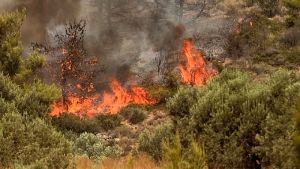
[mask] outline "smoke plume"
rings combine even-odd
[[[29,48],[31,43],[43,43],[51,41],[51,37],[61,30],[66,22],[83,19],[87,20],[87,29],[85,43],[89,55],[95,56],[99,57],[105,67],[105,71],[98,80],[105,79],[110,80],[109,77],[118,77],[122,81],[126,81],[133,70],[138,75],[143,68],[143,72],[150,70],[153,59],[159,50],[176,50],[179,46],[184,29],[175,22],[176,20],[174,8],[174,2],[170,0],[0,0],[0,10],[13,10],[26,8],[27,13],[27,17],[22,30],[22,38],[24,46]]]

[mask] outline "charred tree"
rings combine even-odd
[[[63,99],[63,104],[66,110],[68,110],[69,100],[70,97],[73,96],[79,97],[83,99],[90,95],[95,89],[93,82],[95,76],[93,66],[98,63],[97,59],[95,58],[88,57],[87,52],[84,47],[84,40],[86,28],[86,20],[82,20],[78,22],[75,21],[67,24],[65,26],[64,32],[56,34],[54,38],[55,42],[55,46],[39,44],[34,44],[33,48],[38,50],[43,53],[49,56],[52,61],[54,57],[55,62],[49,64],[50,70],[54,76],[54,80],[59,83],[61,87]]]

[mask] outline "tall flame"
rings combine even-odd
[[[183,65],[179,65],[179,67],[183,83],[193,85],[201,86],[205,85],[206,81],[217,74],[217,71],[207,64],[202,53],[202,52],[195,48],[193,42],[190,40],[185,40],[183,46],[183,56],[185,56],[186,62],[187,63]]]
[[[131,86],[129,90],[123,88],[121,84],[117,80],[113,80],[110,85],[112,92],[104,92],[102,96],[96,96],[92,97],[84,98],[73,96],[68,97],[68,105],[64,107],[63,101],[56,102],[52,106],[52,111],[49,116],[58,116],[64,113],[72,113],[81,116],[85,116],[92,117],[98,114],[102,114],[109,113],[114,114],[119,112],[123,108],[130,104],[141,104],[139,105],[147,104],[147,105],[156,103],[156,101],[150,98],[149,94],[145,90],[144,88],[137,86]]]

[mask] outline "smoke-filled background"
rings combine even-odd
[[[154,67],[153,62],[158,55],[159,51],[175,51],[180,49],[183,38],[191,37],[196,33],[201,36],[221,28],[225,23],[223,18],[215,21],[208,20],[209,16],[200,17],[195,20],[189,18],[188,13],[184,13],[180,16],[180,6],[178,6],[178,0],[0,0],[0,10],[12,10],[26,8],[27,12],[27,17],[22,30],[23,45],[28,49],[33,42],[43,43],[51,41],[51,37],[61,30],[66,22],[83,19],[87,20],[87,28],[85,40],[85,45],[89,55],[99,57],[102,65],[104,65],[104,70],[99,77],[108,81],[113,77],[123,82],[127,80],[129,75],[133,72],[138,75],[143,76],[146,72],[153,71]]]

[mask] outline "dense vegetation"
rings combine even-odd
[[[52,103],[62,97],[61,91],[57,86],[47,84],[39,79],[38,72],[44,65],[45,61],[43,56],[35,51],[25,56],[22,47],[20,30],[26,15],[24,11],[0,14],[0,168],[74,168],[77,159],[89,159],[97,164],[108,158],[118,159],[126,155],[126,168],[133,168],[135,159],[141,159],[140,154],[144,153],[152,158],[153,162],[152,168],[157,168],[156,162],[161,168],[170,169],[186,169],[267,168],[290,169],[300,168],[300,78],[298,69],[300,65],[300,0],[245,0],[245,6],[251,9],[239,26],[240,30],[229,35],[229,43],[226,50],[233,62],[219,66],[220,74],[213,78],[203,87],[181,85],[175,73],[165,77],[167,81],[165,85],[156,84],[146,85],[153,97],[160,103],[151,107],[128,106],[116,115],[100,115],[93,118],[81,117],[70,114],[64,114],[58,117],[48,117]],[[169,119],[150,129],[144,127],[151,117],[150,113],[154,108],[167,112]],[[126,151],[122,146],[123,142],[102,136],[103,132],[122,136],[126,135],[136,139]],[[140,127],[144,130],[139,134],[134,133]],[[240,62],[247,62],[246,66]]]

